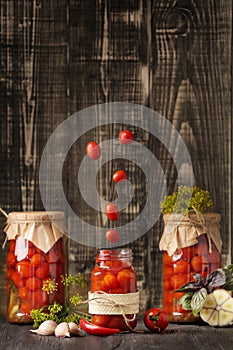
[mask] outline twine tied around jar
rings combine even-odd
[[[210,231],[210,227],[213,223],[213,218],[210,218],[209,222],[206,222],[202,213],[198,212],[195,207],[192,207],[198,219],[199,220],[195,220],[188,214],[189,219],[193,226],[198,226],[198,225],[204,228],[206,236],[207,236],[208,241],[209,253],[212,253],[212,243]]]
[[[139,296],[140,292],[138,291],[134,293],[118,294],[109,294],[102,291],[97,291],[95,292],[88,292],[88,300],[82,303],[89,303],[89,313],[93,314],[110,315],[122,315],[127,326],[132,332],[141,333],[142,331],[135,330],[130,326],[130,322],[135,321],[136,315],[139,311]],[[133,318],[127,318],[126,314],[134,314]]]

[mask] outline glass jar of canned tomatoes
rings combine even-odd
[[[92,323],[101,326],[111,328],[117,328],[121,330],[127,330],[134,329],[137,324],[137,314],[139,310],[139,293],[137,290],[137,286],[136,273],[133,267],[132,262],[133,259],[131,250],[127,248],[116,250],[99,250],[96,257],[96,264],[91,275],[91,292],[89,292],[89,311],[92,315]]]
[[[66,244],[64,218],[63,212],[13,212],[8,214],[7,225],[4,230],[6,232],[8,241],[7,265],[6,296],[6,316],[8,321],[12,323],[31,323],[30,311],[51,304],[56,301],[63,305],[65,301],[65,292],[63,284],[61,282],[61,275],[65,273],[66,265]],[[53,280],[56,290],[52,294],[47,294],[43,287],[48,280]]]
[[[164,232],[160,242],[160,249],[165,250],[163,254],[163,305],[164,311],[168,314],[170,322],[185,323],[199,323],[199,317],[194,317],[191,311],[184,310],[178,300],[185,294],[182,292],[172,292],[183,285],[194,280],[194,274],[200,274],[205,278],[212,272],[221,266],[221,247],[222,243],[219,230],[220,222],[220,215],[215,213],[207,213],[209,214],[194,215],[182,217],[181,215],[172,214],[173,216],[166,214],[164,216],[164,224],[165,222]]]

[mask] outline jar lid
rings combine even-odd
[[[46,253],[56,242],[59,239],[66,233],[66,229],[64,219],[64,212],[54,211],[49,212],[43,211],[30,212],[12,212],[8,214],[7,223],[6,227],[4,229],[7,235],[8,240],[14,239],[18,237],[31,241],[33,244]]]
[[[16,222],[50,222],[53,220],[64,220],[64,212],[56,211],[47,211],[49,212],[43,211],[31,211],[27,212],[12,212],[8,214],[7,222],[9,223]]]

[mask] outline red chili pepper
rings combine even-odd
[[[116,334],[120,332],[120,330],[115,328],[110,328],[99,326],[89,322],[85,319],[81,319],[79,325],[80,323],[80,327],[85,331],[90,334],[100,336],[104,336]]]

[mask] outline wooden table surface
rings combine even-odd
[[[129,350],[133,349],[140,350],[144,349],[175,350],[227,350],[233,350],[233,327],[217,328],[207,326],[185,325],[170,324],[164,333],[160,334],[154,334],[147,332],[143,334],[135,333],[121,334],[104,337],[100,337],[89,335],[83,332],[81,336],[68,338],[59,339],[54,336],[41,336],[28,332],[32,327],[29,325],[15,325],[7,323],[5,320],[1,320],[0,329],[0,349],[8,350],[34,350],[39,349],[46,350],[50,350],[54,349],[59,350],[78,350],[111,350],[120,349]],[[145,329],[141,321],[136,329]]]

